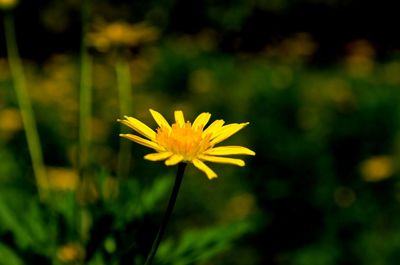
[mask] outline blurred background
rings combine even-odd
[[[398,264],[400,257],[400,187],[398,162],[400,158],[399,110],[400,90],[400,40],[397,27],[398,8],[392,1],[288,0],[185,1],[67,0],[20,1],[0,0],[2,27],[0,38],[0,265],[40,264],[143,264],[161,220],[177,168],[143,160],[149,149],[119,139],[119,132],[130,132],[115,121],[124,115],[134,116],[156,129],[148,109],[156,109],[172,122],[173,110],[182,109],[189,121],[205,110],[213,114],[212,119],[223,119],[228,123],[249,121],[250,125],[225,143],[249,147],[256,152],[256,157],[245,157],[246,166],[241,168],[225,165],[212,165],[219,177],[211,181],[190,165],[187,170],[173,216],[156,258],[156,264],[237,265],[267,264],[272,265],[365,265]]]

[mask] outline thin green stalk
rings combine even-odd
[[[81,10],[81,36],[80,59],[80,74],[79,97],[79,104],[80,108],[79,115],[79,136],[78,159],[78,169],[80,180],[80,186],[78,192],[85,201],[86,192],[84,183],[87,183],[88,173],[90,158],[90,153],[91,131],[90,121],[92,114],[92,74],[91,76],[92,68],[92,60],[87,50],[87,36],[89,22],[90,4],[90,0],[83,0]],[[86,241],[88,233],[87,219],[88,211],[84,205],[79,208],[75,208],[74,212],[75,212],[79,236],[82,243]]]
[[[119,110],[121,116],[128,113],[131,105],[131,100],[130,102],[131,95],[131,91],[130,72],[129,65],[128,61],[120,56],[119,55],[116,64],[116,71],[117,83],[119,95]],[[130,164],[131,154],[130,150],[131,144],[130,142],[126,141],[121,138],[120,140],[119,147],[118,159],[117,172],[118,177],[124,176],[128,176]],[[120,130],[123,130],[122,125]]]
[[[79,160],[78,158],[80,176],[83,177],[86,173],[87,168],[90,155],[90,137],[91,133],[90,120],[91,116],[92,92],[91,88],[92,84],[91,73],[91,66],[92,64],[90,56],[87,51],[86,34],[88,26],[89,10],[89,1],[83,1],[82,12],[82,23],[81,46],[80,75],[80,93],[79,98],[80,102],[79,125],[79,153],[78,151]]]
[[[82,54],[81,61],[81,69],[80,92],[80,96],[79,131],[79,168],[80,176],[83,177],[86,173],[87,167],[89,162],[90,154],[90,140],[91,132],[90,119],[92,115],[91,104],[92,104],[91,85],[91,59],[86,52]]]
[[[40,199],[44,199],[44,192],[42,187],[47,183],[46,173],[43,161],[42,150],[34,115],[29,95],[27,89],[25,76],[21,60],[19,55],[15,33],[15,29],[13,17],[11,13],[7,12],[4,17],[5,36],[10,68],[13,80],[17,98],[21,114],[27,140],[28,147],[30,154],[35,178]]]
[[[186,166],[188,164],[184,163],[179,163],[176,177],[172,192],[169,200],[168,205],[161,224],[158,232],[154,241],[150,252],[146,260],[145,265],[151,265],[157,251],[163,235],[167,226],[169,220],[172,214],[172,213],[177,197],[181,184]]]

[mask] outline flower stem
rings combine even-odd
[[[89,174],[89,164],[91,156],[91,127],[90,125],[92,113],[92,59],[87,49],[87,34],[89,26],[90,13],[91,9],[91,0],[83,0],[81,3],[81,25],[80,60],[79,94],[79,135],[77,159],[77,166],[79,174],[79,185],[77,193],[78,202],[82,203],[79,208],[75,203],[74,213],[75,217],[77,230],[81,242],[86,242],[88,235],[87,215],[88,211],[86,205],[90,200],[91,192],[88,192]]]
[[[80,177],[83,178],[86,174],[88,164],[90,155],[90,141],[91,129],[90,125],[92,97],[91,85],[92,81],[91,76],[91,68],[92,62],[90,56],[87,51],[87,40],[86,35],[88,27],[90,0],[84,0],[82,4],[81,18],[82,22],[81,42],[80,75],[80,87],[79,104],[80,108],[79,117],[79,137],[78,168],[80,173]]]
[[[11,13],[7,12],[4,16],[5,37],[10,67],[16,94],[21,114],[30,155],[35,178],[40,199],[44,200],[43,186],[46,186],[47,179],[43,159],[42,150],[34,115],[31,102],[29,96],[26,85],[26,80],[20,56],[18,50],[15,33],[15,29],[13,17]]]
[[[158,248],[162,237],[164,233],[169,220],[172,214],[172,213],[177,197],[182,181],[185,169],[187,164],[185,163],[179,163],[176,177],[172,192],[169,200],[168,205],[161,224],[158,232],[154,241],[150,252],[145,263],[145,265],[151,265]]]

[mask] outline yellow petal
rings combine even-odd
[[[216,156],[223,155],[255,155],[255,152],[245,147],[239,146],[223,146],[219,147],[215,147],[205,151],[204,154],[209,155],[218,155]]]
[[[125,119],[123,120],[117,120],[120,122],[128,126],[137,132],[141,134],[151,140],[155,140],[156,134],[153,130],[139,120],[132,117],[124,116]]]
[[[137,143],[153,149],[157,151],[164,151],[164,148],[161,147],[156,143],[143,138],[139,137],[135,135],[129,134],[120,134],[120,136],[128,139]]]
[[[222,120],[216,120],[208,126],[203,132],[203,136],[205,136],[210,133],[212,135],[222,127],[225,122]]]
[[[166,159],[165,163],[168,167],[169,166],[175,165],[182,161],[183,161],[183,156],[176,154],[172,155],[167,161]]]
[[[181,127],[183,127],[185,123],[183,112],[179,110],[180,111],[175,111],[174,114],[176,123]]]
[[[158,153],[153,153],[145,155],[144,158],[145,159],[152,161],[157,161],[164,160],[168,158],[174,154],[171,152],[160,152]]]
[[[232,158],[220,157],[212,156],[203,155],[199,156],[199,159],[211,162],[218,163],[231,164],[243,167],[245,164],[243,160],[239,159]]]
[[[201,161],[197,159],[193,159],[195,160],[192,160],[193,165],[197,168],[203,172],[207,175],[208,179],[212,179],[217,177],[217,174],[204,163]]]
[[[195,119],[195,120],[192,125],[192,128],[196,129],[201,126],[203,129],[208,122],[211,116],[211,114],[209,113],[204,113],[206,112],[202,113]]]
[[[248,123],[247,121],[247,123],[243,123],[237,124],[237,123],[224,126],[216,132],[215,133],[211,139],[210,143],[212,144],[216,144],[223,141],[231,136],[236,133],[250,123]]]
[[[151,109],[150,108],[150,112],[156,122],[160,128],[165,127],[163,128],[168,128],[168,130],[171,130],[171,127],[165,118],[158,112]]]

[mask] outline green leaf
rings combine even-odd
[[[123,190],[121,191],[125,194],[129,194],[129,197],[125,196],[121,197],[122,202],[118,205],[114,204],[113,210],[117,218],[118,222],[117,226],[124,226],[126,222],[128,222],[135,218],[141,217],[145,214],[155,210],[160,200],[166,197],[168,193],[171,188],[171,184],[173,180],[171,177],[162,176],[154,181],[152,185],[144,190],[141,189],[137,181],[132,180],[124,182],[121,186]]]
[[[168,193],[169,189],[171,189],[172,178],[163,176],[158,179],[157,179],[149,189],[143,192],[142,199],[142,210],[146,212],[156,208],[158,202]]]
[[[4,230],[12,232],[19,247],[24,248],[30,247],[41,250],[41,252],[48,250],[42,247],[43,244],[48,244],[49,240],[49,233],[48,231],[49,225],[45,222],[42,210],[37,199],[28,197],[24,194],[19,193],[14,190],[9,190],[0,192],[0,225]]]
[[[0,197],[0,222],[1,226],[5,228],[6,230],[10,230],[14,235],[16,239],[18,245],[24,248],[34,243],[32,237],[27,228],[21,221],[25,219],[23,219],[18,217],[16,213],[24,210],[20,209],[11,207],[10,206],[3,193]]]
[[[184,233],[180,240],[178,242],[174,242],[171,240],[162,243],[157,253],[156,258],[160,264],[171,264],[180,265],[191,264],[194,262],[208,259],[229,248],[230,245],[234,240],[247,233],[253,228],[254,224],[247,220],[246,220],[235,223],[221,226],[198,230],[194,230]]]
[[[7,245],[0,243],[0,265],[24,265],[24,264],[21,258],[19,258],[17,254],[10,248]]]

